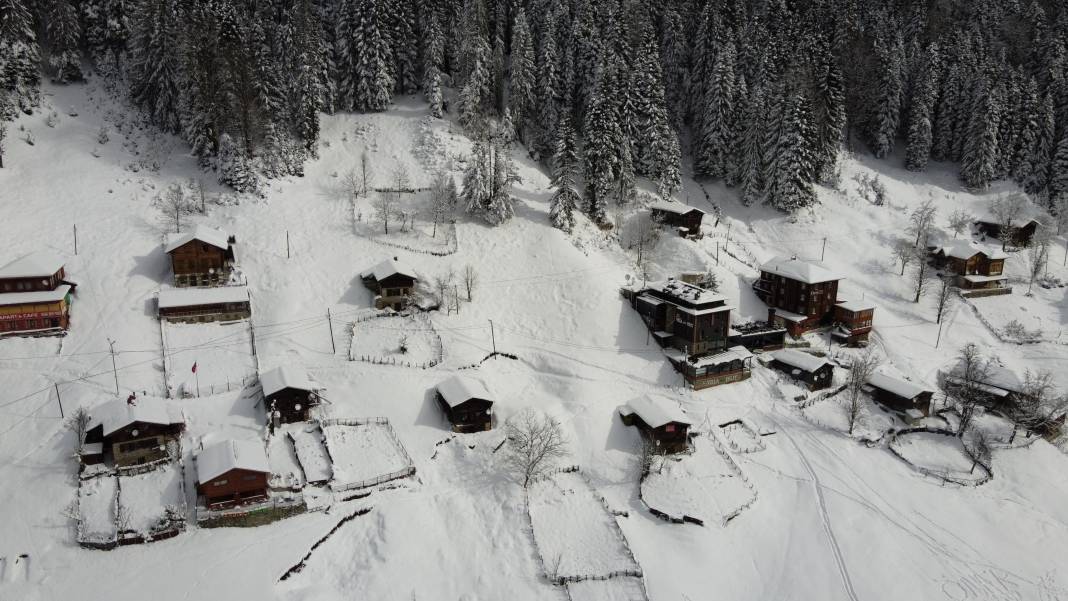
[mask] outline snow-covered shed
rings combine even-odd
[[[196,286],[215,285],[225,282],[229,277],[235,258],[233,247],[235,238],[217,229],[204,226],[197,226],[190,231],[172,235],[163,249],[171,258],[175,286]]]
[[[877,371],[868,378],[866,384],[874,400],[897,411],[919,410],[924,416],[928,415],[933,391],[915,383],[882,371]]]
[[[436,388],[436,398],[455,432],[468,432],[488,430],[492,428],[492,406],[495,400],[482,381],[462,375],[454,375],[438,384]]]
[[[393,257],[377,264],[370,269],[361,273],[360,276],[365,286],[375,294],[375,305],[377,309],[391,308],[395,310],[401,310],[406,307],[412,294],[416,283],[419,279],[415,270],[402,263],[397,257]]]
[[[634,398],[618,408],[621,419],[625,425],[638,427],[647,438],[660,450],[667,452],[679,452],[687,449],[689,444],[688,431],[692,423],[683,411],[678,402],[664,396],[650,393]]]
[[[683,203],[671,200],[660,200],[649,205],[651,217],[658,222],[677,228],[680,235],[687,237],[695,237],[699,235],[702,222],[705,212],[701,210]]]
[[[246,286],[220,286],[205,288],[164,288],[160,290],[158,301],[159,317],[171,321],[195,322],[232,321],[247,318],[251,315],[250,298]]]
[[[291,366],[281,366],[261,373],[259,378],[264,398],[264,403],[269,421],[276,412],[280,423],[302,422],[308,419],[310,408],[320,403],[319,391],[321,387],[312,382],[305,371]]]
[[[210,509],[224,508],[229,506],[265,500],[268,495],[268,483],[270,468],[264,445],[261,441],[226,439],[204,447],[195,457],[197,474],[196,483],[198,495],[204,497],[204,504]]]
[[[128,399],[115,399],[90,409],[90,422],[86,430],[85,441],[87,445],[98,443],[102,444],[102,453],[105,457],[109,451],[116,465],[122,466],[146,463],[162,459],[168,455],[168,444],[178,440],[185,426],[184,418],[177,409],[158,397],[130,395]]]
[[[825,359],[808,353],[792,349],[783,349],[771,353],[771,366],[790,375],[795,379],[804,382],[810,390],[817,390],[829,387],[833,379],[833,365]]]

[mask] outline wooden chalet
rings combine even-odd
[[[40,251],[22,257],[0,267],[0,337],[13,335],[26,336],[61,334],[68,329],[71,297],[76,285],[66,280],[63,258],[50,252]]]
[[[964,296],[988,296],[1012,293],[1012,289],[1007,283],[1007,278],[1004,274],[1004,264],[1008,255],[1003,251],[966,240],[952,240],[932,248],[931,255],[935,266],[951,273],[955,284]]]
[[[812,391],[820,390],[831,386],[833,379],[833,365],[824,359],[801,351],[790,349],[782,349],[771,354],[770,366],[789,375],[794,379],[803,383]]]
[[[676,401],[659,395],[647,394],[630,401],[617,409],[624,425],[637,427],[641,432],[660,452],[671,453],[686,451],[689,447],[689,429],[692,423]]]
[[[492,413],[493,397],[481,381],[463,376],[455,375],[437,384],[436,399],[451,424],[454,432],[472,432],[490,430],[492,426]]]
[[[789,334],[796,337],[814,328],[833,323],[839,282],[841,276],[817,264],[803,261],[794,257],[778,257],[760,266],[760,278],[752,286],[757,296],[769,306],[768,321],[785,327]]]
[[[857,346],[866,345],[872,328],[874,309],[873,305],[858,301],[839,301],[834,307],[834,327],[830,333],[833,337],[850,346]]]
[[[200,226],[190,232],[175,235],[165,247],[165,252],[170,256],[174,278],[174,285],[179,287],[194,286],[217,286],[229,282],[235,260],[233,245],[236,238],[216,229]]]
[[[414,270],[402,264],[395,258],[381,262],[369,270],[359,274],[365,286],[375,294],[374,303],[376,309],[390,308],[399,311],[407,307],[415,287],[418,278]]]
[[[250,298],[247,288],[243,286],[222,286],[206,288],[165,288],[160,291],[158,301],[159,316],[161,320],[192,323],[199,322],[234,321],[250,317],[251,313]]]
[[[319,388],[312,382],[304,371],[288,366],[283,366],[261,373],[259,378],[264,398],[264,404],[269,421],[276,426],[282,423],[290,423],[306,421],[310,416],[310,409],[320,403]]]
[[[195,457],[197,475],[196,480],[196,489],[199,497],[203,497],[203,505],[209,509],[226,509],[234,506],[265,501],[268,497],[270,469],[263,442],[252,440],[224,440],[204,447]]]
[[[924,416],[929,415],[933,391],[904,379],[881,372],[875,372],[867,379],[866,388],[876,402],[893,410],[901,412],[918,411]]]
[[[668,226],[674,227],[680,236],[691,238],[701,237],[701,226],[705,211],[674,201],[659,201],[650,205],[650,213],[653,220]]]
[[[131,397],[127,399],[115,399],[90,410],[91,418],[85,436],[83,454],[88,464],[110,459],[119,467],[153,462],[169,457],[169,444],[177,442],[185,426],[184,419],[162,399],[154,397]]]
[[[1022,219],[1012,225],[1009,240],[1002,240],[1002,223],[992,214],[985,214],[978,217],[974,224],[978,233],[985,236],[996,239],[1012,246],[1024,247],[1029,245],[1038,228],[1044,226],[1039,219],[1041,212],[1032,207]]]

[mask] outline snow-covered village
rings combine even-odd
[[[765,0],[297,0],[0,0],[0,601],[136,600],[629,601],[1068,601],[1068,7],[1055,1]]]

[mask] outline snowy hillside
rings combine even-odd
[[[496,228],[457,212],[454,253],[443,256],[401,248],[427,243],[426,235],[378,236],[368,196],[350,200],[342,181],[366,150],[379,187],[403,164],[414,188],[426,187],[441,167],[456,178],[472,144],[451,121],[429,118],[425,103],[402,98],[386,113],[323,117],[319,159],[308,162],[304,177],[272,181],[263,198],[237,197],[209,185],[206,212],[189,218],[236,236],[237,263],[253,298],[251,327],[202,325],[160,330],[154,298],[171,273],[163,247],[167,225],[152,199],[169,184],[206,176],[175,139],[151,139],[91,81],[83,86],[45,87],[45,102],[60,114],[53,128],[40,112],[14,121],[0,181],[0,263],[42,248],[60,253],[77,288],[66,338],[0,338],[0,600],[231,598],[294,601],[358,599],[565,599],[568,589],[551,583],[539,548],[559,549],[567,571],[641,569],[648,600],[1067,599],[1068,457],[1045,440],[994,448],[991,481],[977,487],[951,485],[923,475],[882,445],[865,446],[834,425],[835,399],[811,413],[792,402],[798,388],[759,364],[746,381],[695,392],[685,388],[618,289],[639,275],[633,254],[583,218],[572,236],[549,225],[550,177],[518,148],[515,218]],[[58,413],[103,403],[133,392],[164,396],[186,417],[186,449],[227,436],[255,439],[266,436],[251,373],[282,365],[304,368],[325,389],[324,417],[387,417],[417,472],[358,498],[332,497],[329,507],[254,528],[189,528],[172,539],[102,551],[80,548],[74,540],[78,493],[74,435]],[[1027,253],[1013,253],[1006,265],[1014,295],[956,304],[938,338],[931,298],[913,304],[910,278],[899,276],[891,251],[894,238],[905,235],[909,210],[930,198],[939,206],[938,229],[958,206],[977,213],[1008,186],[979,196],[964,191],[949,167],[921,175],[902,170],[900,156],[882,162],[861,155],[844,161],[843,193],[819,188],[821,208],[789,217],[767,208],[742,206],[723,186],[704,184],[724,219],[709,218],[701,241],[665,236],[653,252],[652,279],[712,269],[740,319],[764,317],[767,310],[750,289],[758,263],[784,253],[819,261],[846,276],[838,297],[874,303],[873,347],[888,365],[930,388],[967,341],[1014,370],[1047,369],[1068,390],[1068,303],[1064,288],[1041,289],[1025,298]],[[505,475],[495,448],[503,441],[503,430],[453,436],[434,398],[434,385],[461,369],[480,363],[493,349],[516,356],[490,359],[471,369],[496,396],[496,424],[531,406],[559,418],[586,485],[573,479],[534,500],[533,528],[524,490]],[[694,496],[656,492],[713,516],[702,525],[661,520],[639,499],[639,434],[619,420],[618,405],[654,390],[676,399],[699,431],[701,450],[669,474],[702,478]],[[411,265],[426,282],[473,266],[478,278],[470,301],[420,317],[367,319],[373,302],[359,274],[391,256]],[[1021,345],[1002,342],[979,317],[995,324],[1014,318],[1043,333],[1044,343]],[[965,470],[959,450],[936,442],[908,447],[930,465]],[[887,205],[873,206],[850,191],[859,173],[878,173],[887,188]],[[642,595],[632,582],[598,588],[591,582],[574,586],[574,599]],[[113,482],[103,479],[80,495],[93,499],[93,522],[107,522]],[[702,187],[686,177],[679,199],[712,212]],[[1058,239],[1049,274],[1068,281]],[[584,512],[591,520],[553,518],[553,506]],[[192,469],[185,469],[186,504],[195,507]],[[295,461],[271,450],[272,470]],[[308,555],[310,548],[349,515],[355,515]],[[834,345],[830,356],[841,361],[853,351]],[[200,398],[181,398],[177,391],[200,387]],[[280,582],[281,575],[303,560],[303,569]],[[106,145],[97,140],[101,127],[112,132]],[[357,461],[346,476],[364,476]],[[377,459],[394,470],[397,457]],[[739,419],[748,426],[720,428]]]

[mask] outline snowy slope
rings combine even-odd
[[[499,431],[466,436],[435,446],[450,435],[433,398],[433,387],[459,367],[477,362],[495,347],[519,357],[484,362],[477,373],[495,393],[498,421],[529,405],[558,415],[567,430],[572,457],[611,506],[628,512],[617,519],[643,571],[650,599],[779,599],[1032,599],[1068,597],[1068,577],[1060,567],[1068,546],[1068,458],[1047,444],[994,452],[994,480],[980,488],[950,488],[926,479],[884,449],[868,448],[802,419],[761,367],[745,382],[697,393],[675,390],[680,381],[617,292],[634,262],[602,233],[585,226],[574,241],[547,225],[548,177],[516,151],[521,178],[515,220],[496,229],[460,216],[457,253],[443,258],[385,246],[355,232],[353,215],[372,213],[362,198],[355,210],[339,191],[340,177],[367,147],[382,186],[396,163],[406,164],[414,186],[427,185],[429,168],[457,163],[424,158],[464,154],[470,143],[442,121],[429,136],[420,129],[423,105],[407,100],[385,114],[325,117],[320,158],[308,164],[306,178],[274,182],[265,197],[210,209],[193,220],[237,235],[238,260],[252,294],[254,332],[260,364],[302,366],[327,389],[324,416],[387,416],[416,465],[417,478],[397,490],[375,492],[365,501],[373,510],[345,525],[312,555],[304,572],[279,585],[276,580],[349,510],[307,514],[255,529],[191,529],[174,539],[105,553],[76,547],[66,507],[75,499],[72,435],[59,418],[55,382],[66,410],[99,404],[115,396],[108,337],[115,341],[120,390],[165,394],[164,363],[153,298],[168,275],[161,225],[150,198],[167,183],[203,175],[173,139],[154,150],[142,130],[124,137],[112,119],[123,114],[92,84],[47,90],[62,118],[53,130],[39,113],[18,120],[37,137],[32,147],[12,135],[0,179],[0,261],[42,248],[62,254],[78,287],[70,335],[62,339],[0,340],[0,482],[0,558],[30,554],[30,569],[20,578],[0,582],[0,599],[39,600],[86,598],[194,599],[209,590],[220,597],[258,599],[548,599],[564,594],[541,578],[519,488],[502,475],[492,447],[501,441]],[[728,216],[705,241],[664,240],[655,252],[654,277],[713,266],[719,240],[751,264],[788,251],[817,260],[825,237],[827,267],[848,275],[840,296],[876,303],[876,347],[902,372],[928,384],[965,341],[976,341],[1011,367],[1064,368],[1068,347],[1057,343],[1004,345],[963,305],[952,314],[938,349],[930,302],[914,305],[890,258],[891,237],[904,230],[908,208],[933,195],[943,216],[959,205],[979,210],[986,198],[963,192],[948,169],[919,176],[861,157],[845,162],[846,188],[854,172],[880,171],[892,204],[880,208],[825,190],[818,213],[789,218],[759,207],[741,208],[719,185],[706,186]],[[696,423],[719,424],[751,414],[776,426],[759,454],[733,454],[759,495],[755,504],[723,528],[670,524],[649,515],[637,498],[637,433],[621,424],[614,409],[625,400],[652,390],[675,395]],[[458,314],[431,316],[444,348],[444,363],[428,370],[347,361],[352,320],[372,303],[358,272],[395,255],[429,278],[473,264],[482,281]],[[188,401],[192,433],[197,438],[260,436],[263,410],[237,391]],[[724,290],[745,317],[765,314],[748,287],[755,270],[723,252],[718,271]],[[238,338],[209,369],[241,379],[251,357],[232,358],[249,341]],[[168,360],[185,383],[193,361],[206,361],[194,348],[175,348]],[[1061,329],[1068,320],[1062,295],[1049,294],[1042,318]],[[689,180],[679,199],[702,208],[704,194]],[[150,155],[161,164],[158,173],[127,168]],[[1011,280],[1024,276],[1023,258],[1014,254],[1007,266]],[[104,123],[113,131],[111,143],[98,146],[95,134]],[[73,255],[72,225],[77,222],[79,254]],[[384,344],[397,336],[380,323]]]

